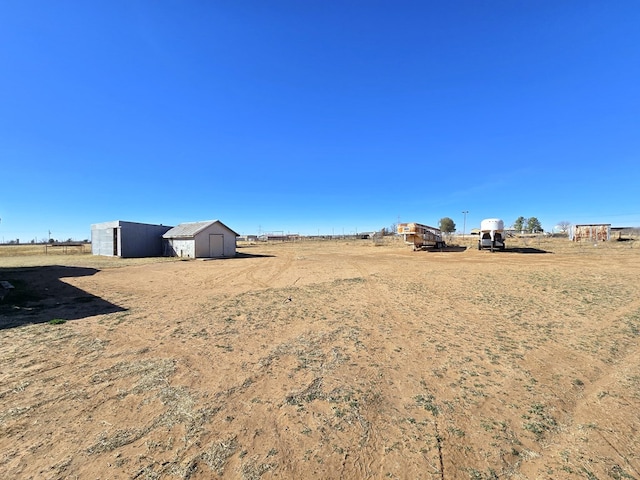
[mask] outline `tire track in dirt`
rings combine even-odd
[[[622,395],[624,379],[637,377],[639,372],[637,367],[640,363],[640,356],[637,349],[638,343],[634,338],[625,348],[612,364],[606,362],[600,366],[597,377],[592,379],[577,398],[562,408],[563,414],[572,421],[567,430],[559,433],[563,445],[572,444],[572,438],[576,433],[575,428],[593,421],[594,417],[607,420],[592,430],[580,433],[594,443],[602,443],[607,445],[610,452],[610,456],[616,460],[617,464],[640,475],[640,464],[633,464],[631,460],[637,450],[631,437],[625,439],[628,443],[621,441],[620,437],[612,434],[616,429],[611,425],[635,424],[636,431],[640,423],[636,417],[635,423],[633,417],[621,417],[620,413],[625,411],[624,406],[634,404],[633,396]],[[634,300],[611,311],[602,320],[603,329],[615,331],[622,318],[638,313],[638,323],[640,323],[640,298]],[[545,361],[551,361],[555,352],[546,352]],[[610,441],[609,436],[615,437],[615,442]],[[631,335],[637,338],[637,334],[632,331]]]
[[[621,318],[627,316],[625,315],[632,314],[638,312],[640,313],[640,298],[636,298],[631,302],[617,308],[608,313],[605,319],[607,326],[611,326],[617,321]]]
[[[276,268],[275,272],[269,275],[264,279],[259,279],[256,277],[256,273],[261,273],[260,269],[263,265],[255,265],[250,268],[243,271],[245,278],[249,281],[252,286],[257,286],[261,288],[272,288],[275,280],[281,277],[288,270],[289,270],[293,261],[293,256],[291,252],[286,252],[283,263],[278,262],[276,266],[272,263],[270,266],[272,269]]]
[[[411,380],[397,379],[396,368],[402,369],[401,364],[405,362],[405,358],[395,359],[391,348],[396,344],[405,344],[406,338],[396,338],[396,332],[404,331],[403,318],[396,310],[393,299],[388,296],[393,294],[381,285],[381,280],[366,269],[366,264],[371,261],[365,257],[351,257],[344,263],[357,271],[364,282],[364,303],[369,306],[381,323],[372,323],[366,332],[371,339],[371,344],[387,346],[385,350],[373,349],[366,349],[373,364],[386,366],[380,373],[392,384],[396,384],[401,402],[409,400],[408,395],[401,393],[411,388]],[[385,458],[388,450],[392,455],[392,448],[374,427],[367,432],[366,448],[350,452],[345,457],[343,468],[343,478],[367,478],[383,470],[387,461],[392,462],[394,457]],[[444,464],[442,446],[442,437],[434,416],[431,423],[432,432],[431,436],[436,439],[436,450],[430,454],[435,456],[430,461],[425,461],[425,469],[429,466],[438,465],[439,472],[431,478],[444,479]],[[399,419],[403,417],[402,405],[394,405],[394,400],[390,401],[384,408],[393,410],[393,416]],[[376,417],[375,409],[369,412]],[[407,476],[412,474],[406,471]],[[402,433],[402,438],[407,434]]]
[[[256,273],[261,273],[257,266],[255,268],[251,269],[246,272],[246,278],[250,281],[252,285],[257,286],[263,288],[272,288],[275,280],[283,276],[284,273],[291,268],[291,264],[293,261],[291,254],[287,254],[287,256],[283,265],[278,265],[275,272],[270,274],[265,278],[260,280],[256,277]],[[275,268],[276,266],[271,267]]]
[[[246,279],[249,272],[259,267],[255,264],[259,259],[228,259],[226,260],[218,260],[224,262],[248,262],[249,264],[245,266],[240,266],[236,268],[226,268],[213,270],[210,275],[207,275],[199,281],[199,285],[208,291],[220,289],[224,289],[224,291],[235,290],[248,290],[256,285],[252,282],[244,282],[243,279]],[[203,269],[211,267],[210,262],[206,262],[207,263],[199,266]],[[186,271],[186,276],[190,273]],[[200,276],[199,272],[197,275]]]

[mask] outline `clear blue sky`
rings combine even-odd
[[[640,1],[378,1],[278,0],[168,1],[156,0],[54,1],[7,0],[0,3],[0,239],[44,239],[89,238],[91,223],[122,220],[170,225],[217,218],[241,234],[276,231],[306,234],[369,231],[407,220],[436,225],[441,217],[452,217],[461,231],[466,210],[466,232],[487,217],[501,217],[510,225],[519,216],[536,216],[548,231],[560,220],[640,226]]]

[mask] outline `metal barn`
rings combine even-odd
[[[188,258],[205,258],[232,257],[236,255],[236,239],[239,235],[228,227],[218,220],[184,223],[169,230],[163,234],[164,244],[164,255]]]
[[[172,226],[157,225],[123,221],[118,221],[105,222],[91,225],[91,239],[92,251],[93,255],[115,256],[127,258],[161,256],[163,251],[162,246],[162,235],[169,230]]]
[[[611,224],[588,224],[583,225],[575,225],[571,227],[569,234],[570,239],[573,241],[580,241],[584,240],[589,241],[609,241],[611,234]]]

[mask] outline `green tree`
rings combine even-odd
[[[527,223],[527,219],[521,216],[515,220],[513,227],[516,233],[519,233],[525,230],[525,224]]]
[[[456,227],[455,223],[452,219],[448,217],[443,217],[445,218],[441,218],[439,222],[439,226],[440,230],[444,233],[451,233],[455,231]]]
[[[527,224],[526,228],[527,232],[532,233],[543,232],[543,230],[540,221],[535,217],[531,217],[527,220]]]

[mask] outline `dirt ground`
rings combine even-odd
[[[513,240],[505,253],[467,248],[414,252],[398,242],[379,245],[367,240],[244,245],[237,258],[216,260],[114,259],[85,254],[0,256],[0,280],[10,280],[16,288],[0,303],[0,470],[2,478],[47,479],[376,478],[427,479],[640,479],[640,241],[574,244],[565,239]]]

